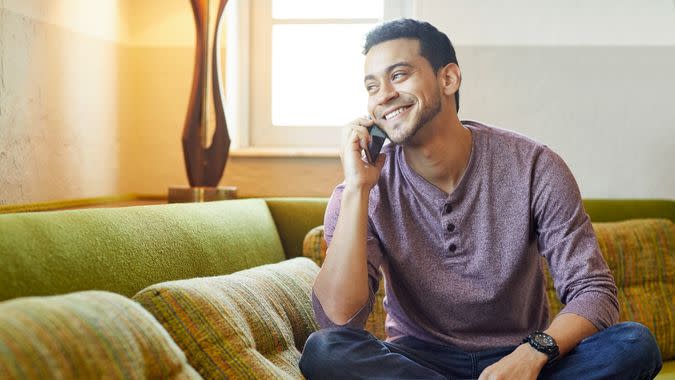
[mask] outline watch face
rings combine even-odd
[[[533,334],[533,339],[539,344],[546,347],[551,347],[555,345],[551,337],[547,335],[541,334]]]

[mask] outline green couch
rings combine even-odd
[[[14,329],[2,329],[17,319],[7,319],[11,312],[29,319],[22,326],[32,323],[26,336],[33,340],[51,339],[48,328],[38,324],[60,308],[67,309],[93,323],[109,317],[96,308],[81,310],[78,305],[122,304],[119,310],[126,310],[157,330],[156,341],[162,341],[175,364],[186,368],[177,378],[192,378],[191,364],[202,376],[210,373],[202,367],[201,343],[208,339],[186,328],[184,320],[197,327],[205,314],[186,311],[191,297],[208,294],[223,298],[222,303],[209,302],[209,297],[202,297],[202,307],[210,308],[202,324],[210,324],[214,316],[233,318],[229,309],[237,309],[239,321],[232,326],[234,334],[243,334],[242,347],[233,345],[223,348],[248,351],[245,360],[226,355],[222,360],[238,364],[227,370],[240,372],[219,372],[225,377],[234,373],[253,378],[262,373],[275,377],[298,377],[298,372],[287,368],[295,356],[281,356],[272,351],[291,345],[301,348],[307,336],[316,326],[306,312],[311,309],[307,295],[316,269],[302,259],[289,260],[303,255],[303,241],[307,232],[322,223],[327,198],[271,198],[215,202],[203,204],[184,204],[12,214],[0,215],[0,378],[7,351],[24,352],[12,342]],[[584,204],[594,223],[641,218],[660,218],[675,221],[675,201],[587,200]],[[132,334],[129,327],[116,325],[111,337],[134,336],[140,348],[148,346],[138,333]],[[675,331],[672,299],[662,307],[671,331]],[[675,362],[668,361],[658,379],[675,379]],[[261,334],[260,322],[267,331],[283,324],[291,327],[271,334]],[[140,310],[123,303],[131,296],[144,307]],[[250,372],[247,367],[256,367],[258,358],[266,363],[260,370],[273,372]],[[191,344],[178,341],[181,331],[191,334]],[[668,271],[664,280],[672,289],[674,272]],[[260,307],[272,313],[263,315],[256,310],[257,302],[268,302]],[[231,336],[212,338],[209,344],[217,345]],[[674,253],[671,246],[665,257],[672,262]],[[88,301],[73,300],[74,295],[83,294]],[[274,366],[286,368],[286,372],[275,372]],[[672,222],[667,239],[672,244]],[[146,365],[158,362],[154,353],[155,360],[146,359]],[[275,290],[272,285],[276,282],[285,285]],[[175,309],[185,311],[184,315],[176,315]],[[141,323],[130,319],[130,327]],[[273,295],[264,300],[267,289]],[[109,291],[126,297],[111,296]],[[182,281],[198,277],[211,278]],[[70,293],[68,296],[45,297]],[[222,283],[230,284],[223,291]],[[53,321],[50,326],[62,326]]]

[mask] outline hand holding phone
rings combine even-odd
[[[373,126],[369,129],[369,133],[371,137],[371,141],[368,145],[368,149],[365,150],[366,155],[368,160],[371,164],[375,164],[376,161],[387,137],[386,133],[379,127],[374,123]]]

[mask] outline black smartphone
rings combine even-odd
[[[371,136],[371,141],[368,145],[368,149],[366,149],[366,155],[368,160],[371,164],[375,164],[381,150],[387,137],[386,133],[380,128],[375,124],[370,128],[369,133]]]

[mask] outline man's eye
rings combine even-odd
[[[392,80],[397,80],[403,78],[405,75],[405,73],[401,72],[397,72],[392,75]]]
[[[377,86],[375,85],[367,85],[366,88],[367,92],[370,93],[374,92],[376,90]]]

